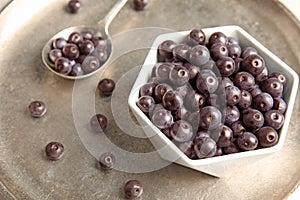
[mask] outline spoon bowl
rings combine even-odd
[[[110,11],[103,20],[100,20],[97,25],[98,26],[92,27],[88,27],[83,25],[81,26],[73,26],[65,29],[61,31],[56,34],[51,38],[48,41],[43,48],[42,53],[42,59],[45,66],[52,72],[58,76],[62,77],[63,78],[73,80],[86,78],[91,76],[95,74],[104,68],[111,56],[113,48],[108,30],[108,28],[111,22],[128,0],[119,0]],[[52,46],[54,39],[58,38],[62,38],[67,39],[71,33],[75,33],[73,32],[89,32],[93,34],[93,36],[101,36],[106,42],[107,52],[108,56],[107,60],[103,63],[101,63],[100,67],[93,71],[89,73],[83,74],[85,75],[75,76],[67,75],[57,72],[54,68],[54,63],[50,61],[49,57],[49,53],[53,48]]]

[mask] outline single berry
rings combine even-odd
[[[209,137],[201,137],[195,141],[194,146],[194,150],[198,158],[205,158],[212,157],[216,154],[217,148],[216,142],[211,138]]]
[[[244,134],[238,137],[237,141],[238,145],[242,150],[247,151],[256,149],[258,145],[258,140],[257,138],[253,133],[249,132],[245,132]]]
[[[245,58],[244,59],[241,64],[241,68],[246,71],[250,73],[250,74],[254,76],[260,73],[264,70],[265,66],[265,62],[263,58],[257,54],[254,54],[250,55]]]
[[[191,30],[191,31],[187,37],[187,43],[191,46],[195,46],[201,44],[199,45],[204,45],[206,37],[204,33],[201,29],[195,29]]]
[[[235,70],[235,62],[232,58],[228,57],[221,57],[223,58],[219,58],[216,62],[216,65],[219,70],[220,74],[224,77],[227,77],[233,74]]]
[[[80,9],[82,6],[82,5],[81,1],[77,0],[70,0],[67,5],[67,10],[71,13],[77,13]]]
[[[193,129],[190,123],[186,121],[182,120],[178,120],[180,121],[177,121],[172,125],[170,129],[170,133],[173,139],[177,142],[186,142],[190,140],[192,138],[193,134]]]
[[[242,72],[238,72],[234,77],[234,84],[242,90],[249,90],[254,87],[255,83],[255,79],[250,73],[243,71]]]
[[[283,114],[282,114],[277,110],[271,110],[267,111],[264,115],[265,119],[265,125],[270,126],[276,130],[280,129],[283,125],[284,121],[284,117]]]
[[[215,107],[213,106],[207,106],[200,109],[200,113],[199,126],[206,130],[211,129],[215,129],[220,123],[221,125],[222,116],[221,112]]]
[[[62,158],[62,157],[64,153],[64,147],[61,143],[57,142],[51,142],[47,144],[45,148],[45,154],[47,159],[49,160],[56,161]]]
[[[48,58],[49,56],[50,61],[53,63],[55,63],[56,59],[60,57],[62,57],[62,53],[60,49],[52,49],[49,53]]]
[[[263,112],[265,112],[269,110],[273,107],[273,103],[274,103],[272,96],[270,94],[263,92],[254,97],[253,102],[253,106],[254,108],[259,110]]]
[[[268,93],[274,97],[274,98],[279,97],[281,97],[283,93],[283,85],[278,79],[273,77],[274,78],[270,78],[266,79],[260,83],[261,90]]]
[[[142,10],[144,10],[149,3],[149,0],[136,0],[132,1],[134,2],[135,9],[139,11]]]
[[[115,88],[115,83],[112,79],[106,78],[102,79],[98,84],[98,87],[100,94],[108,96],[111,95]]]
[[[197,66],[199,66],[203,65],[209,61],[210,55],[209,50],[204,46],[200,45],[196,45],[190,50],[189,55],[189,61],[193,64]]]
[[[241,92],[241,96],[240,100],[237,105],[239,108],[244,109],[245,109],[251,106],[253,98],[251,94],[249,94],[251,93],[245,90],[242,90]]]
[[[116,160],[115,156],[111,153],[108,152],[106,153],[101,154],[101,155],[98,162],[99,168],[100,166],[103,170],[104,169],[108,170],[113,168]]]
[[[155,102],[153,98],[154,97],[148,96],[142,96],[138,99],[137,103],[138,107],[143,111],[141,112],[148,113],[149,113],[149,110],[154,106]]]
[[[135,180],[130,180],[126,182],[124,188],[125,197],[128,199],[133,199],[137,198],[141,196],[143,192],[143,187],[141,183],[139,182],[141,181]]]
[[[189,73],[187,69],[185,67],[177,65],[172,68],[169,74],[169,79],[172,84],[172,85],[177,86],[175,87],[186,85],[184,84],[188,83],[190,76],[189,78]]]
[[[162,129],[169,128],[173,123],[173,117],[171,113],[171,112],[165,109],[159,109],[155,111],[154,111],[152,115],[151,120],[154,125],[160,129]]]
[[[106,116],[105,116],[101,114],[97,114],[93,116],[90,121],[90,125],[92,129],[96,132],[102,132],[106,130],[108,124],[108,120],[107,120]]]
[[[265,147],[271,147],[278,143],[278,135],[277,131],[273,128],[269,126],[264,126],[266,127],[262,127],[256,134],[258,138],[260,146]]]
[[[241,93],[240,89],[235,86],[229,86],[225,88],[226,100],[227,105],[234,105],[238,104],[241,98]]]
[[[227,36],[223,33],[221,32],[216,32],[212,34],[209,38],[209,45],[211,46],[216,43],[218,43],[227,44],[228,40]]]
[[[248,110],[244,110],[243,115],[243,122],[246,127],[252,130],[255,130],[262,127],[265,121],[264,118],[263,114],[258,110],[254,109],[246,109]]]
[[[176,92],[171,90],[167,91],[163,96],[162,101],[163,106],[168,110],[176,110],[180,108],[183,104],[183,100],[181,96]]]
[[[240,112],[238,108],[237,107],[232,105],[228,105],[226,108],[225,121],[226,124],[231,124],[236,121],[239,120],[240,116]]]
[[[40,118],[40,117],[44,116],[47,111],[47,108],[44,102],[42,101],[34,101],[30,103],[28,108],[31,116],[36,118]]]
[[[228,50],[226,44],[220,43],[217,43],[213,44],[210,48],[210,53],[211,57],[215,60],[217,60],[223,57],[227,57],[228,55]]]

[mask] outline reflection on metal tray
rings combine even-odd
[[[1,199],[123,199],[122,187],[127,179],[139,179],[144,185],[143,199],[286,199],[299,183],[300,177],[300,128],[298,124],[300,116],[300,102],[298,97],[295,105],[287,138],[281,151],[225,177],[218,179],[175,164],[171,164],[159,170],[136,174],[116,170],[106,173],[95,167],[96,159],[84,147],[77,132],[73,117],[72,100],[74,82],[62,79],[50,73],[43,65],[40,54],[44,43],[57,32],[69,26],[81,24],[93,24],[107,13],[116,1],[106,0],[94,0],[84,1],[84,5],[78,14],[70,14],[65,11],[65,1],[46,1],[14,1],[0,14],[0,91],[1,95],[0,114],[0,179],[2,183],[0,193]],[[200,0],[183,1],[179,0],[167,1],[152,0],[147,10],[138,12],[134,10],[130,0],[111,25],[112,36],[135,28],[148,27],[161,27],[177,31],[190,29],[194,27],[208,27],[232,24],[241,26],[300,74],[300,53],[299,27],[275,1],[221,0],[210,1]],[[101,75],[80,82],[94,92],[95,110],[107,115],[110,123],[107,133],[108,138],[117,146],[130,152],[150,152],[155,150],[148,140],[131,137],[113,120],[110,98],[103,98],[95,91],[96,87],[95,83],[103,76],[127,82],[119,86],[118,95],[120,102],[120,113],[128,112],[126,104],[131,80],[125,80],[122,75],[129,73],[136,76],[138,72],[135,67],[142,64],[149,49],[139,49],[127,53],[112,62]],[[64,158],[57,162],[50,162],[44,159],[43,150],[47,143],[54,140],[62,142],[66,150]],[[48,113],[43,119],[33,119],[28,115],[27,108],[30,101],[38,99],[44,100],[48,106]],[[133,41],[141,43],[145,42],[145,48],[153,42],[154,37],[145,40],[142,35]],[[102,135],[90,135],[99,139]]]

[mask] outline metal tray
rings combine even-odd
[[[287,137],[283,149],[277,153],[234,172],[220,179],[174,164],[167,163],[163,168],[143,173],[135,173],[129,170],[113,170],[107,173],[95,168],[97,150],[88,148],[82,136],[78,131],[78,118],[74,118],[74,87],[77,83],[59,78],[49,72],[43,65],[40,54],[44,43],[57,32],[66,27],[83,24],[94,24],[108,12],[115,2],[110,0],[94,0],[84,1],[84,6],[77,15],[66,13],[64,7],[67,1],[14,1],[0,14],[0,90],[1,96],[0,113],[0,199],[124,199],[121,188],[127,179],[138,179],[144,184],[144,193],[141,199],[286,199],[300,183],[300,128],[298,124],[300,117],[300,102],[298,96]],[[300,71],[300,30],[294,19],[289,15],[274,1],[222,0],[207,1],[203,0],[194,0],[184,1],[180,0],[166,1],[152,0],[146,11],[136,12],[133,8],[130,0],[113,22],[110,29],[112,35],[137,28],[150,27],[161,27],[174,30],[186,30],[196,27],[207,27],[234,24],[241,26],[294,69],[299,75]],[[166,31],[160,29],[148,37],[142,34],[137,35],[133,38],[127,37],[133,43],[144,44],[137,49],[132,45],[131,51],[121,54],[100,74],[78,83],[89,88],[94,102],[94,110],[107,114],[110,124],[106,136],[117,146],[127,151],[140,153],[151,152],[155,149],[147,139],[129,136],[130,130],[123,130],[119,122],[115,121],[111,108],[111,100],[116,98],[102,98],[95,90],[97,81],[104,77],[110,77],[120,82],[114,96],[118,97],[113,109],[121,115],[128,115],[127,99],[130,87],[139,70],[135,67],[142,64],[151,44],[158,33]],[[43,158],[43,150],[46,144],[52,140],[60,141],[65,145],[66,151],[63,159],[57,162],[50,162]],[[48,113],[42,119],[32,119],[27,112],[27,107],[31,100],[43,99],[48,106]],[[121,40],[115,43],[116,51],[123,48]],[[101,140],[103,134],[94,135],[90,138]],[[131,132],[137,135],[141,134],[139,128]],[[152,164],[139,158],[140,163]],[[137,163],[128,158],[127,163]],[[129,116],[128,121],[135,122]],[[128,164],[133,169],[138,167]],[[158,156],[155,161],[161,162]],[[123,74],[130,74],[129,78]]]

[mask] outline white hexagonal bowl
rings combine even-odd
[[[230,26],[222,26],[202,29],[208,38],[212,33],[220,31],[231,37],[238,39],[242,47],[251,46],[257,48],[260,54],[264,58],[269,71],[269,73],[275,71],[282,72],[287,75],[288,80],[288,84],[284,90],[284,98],[287,103],[287,109],[285,115],[285,122],[279,133],[279,142],[273,147],[237,153],[215,157],[196,160],[190,159],[175,146],[158,128],[154,126],[145,114],[137,107],[136,103],[139,97],[139,88],[146,83],[151,76],[152,69],[155,63],[157,63],[157,49],[160,43],[166,40],[172,40],[178,43],[182,42],[189,33],[190,31],[171,33],[161,35],[156,38],[148,55],[138,75],[130,93],[128,101],[130,108],[141,125],[146,135],[150,140],[162,158],[169,161],[218,177],[223,176],[236,169],[252,163],[266,156],[279,151],[282,147],[284,143],[288,129],[299,83],[299,78],[296,72],[260,43],[258,41],[239,26],[232,25]]]

